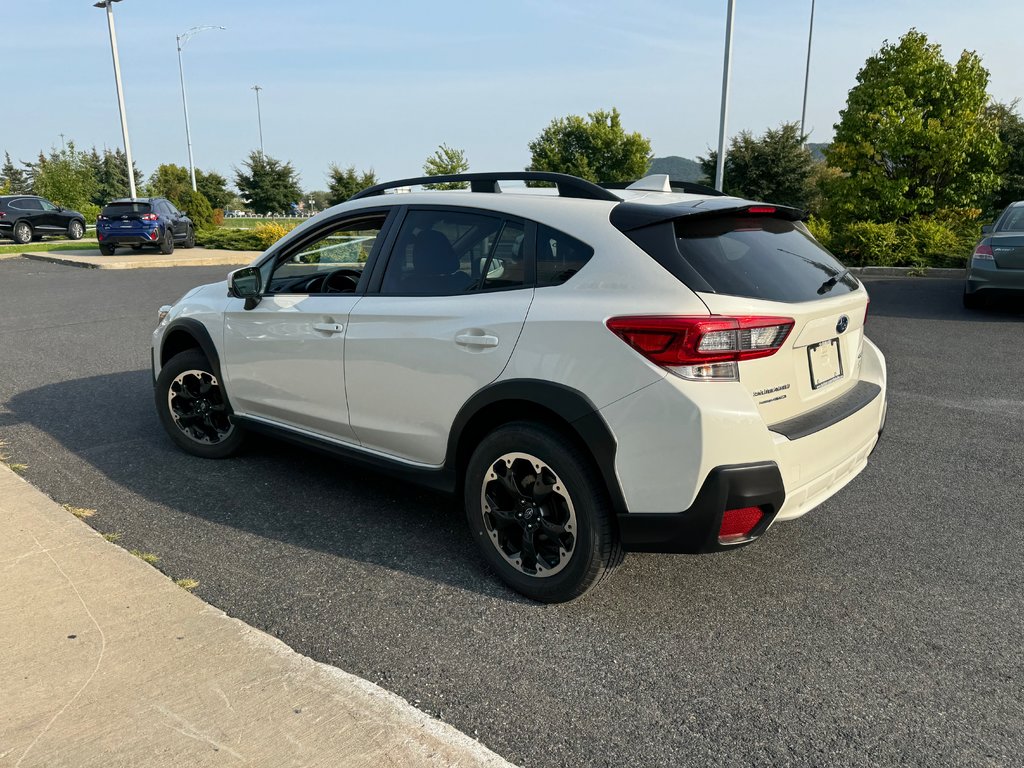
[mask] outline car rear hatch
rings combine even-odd
[[[850,391],[858,383],[868,297],[865,288],[809,234],[796,209],[718,199],[707,203],[710,210],[687,210],[685,215],[625,233],[700,297],[713,317],[729,318],[736,325],[737,347],[748,351],[736,356],[739,381],[748,390],[768,426],[789,420],[822,406]],[[731,344],[727,330],[698,342],[697,355]]]
[[[1002,233],[995,233],[990,236],[990,245],[996,266],[1001,269],[1024,269],[1024,232],[1006,232]]]
[[[101,221],[106,220],[108,228],[114,236],[122,232],[128,233],[143,230],[148,232],[156,218],[149,203],[141,202],[126,202],[124,203],[112,203],[104,207],[101,212]]]

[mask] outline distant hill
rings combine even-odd
[[[672,180],[700,182],[704,176],[698,161],[678,156],[654,157],[647,174],[668,174]]]

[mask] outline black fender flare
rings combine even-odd
[[[615,513],[625,513],[627,508],[615,470],[616,440],[595,405],[583,393],[564,385],[543,380],[527,379],[511,379],[494,383],[478,391],[462,406],[453,423],[448,440],[446,468],[457,473],[462,469],[457,465],[468,447],[461,445],[464,433],[475,417],[490,406],[509,401],[525,401],[534,403],[558,415],[568,426],[593,458],[603,479]]]
[[[223,382],[218,351],[206,326],[198,320],[191,318],[178,318],[169,323],[162,336],[158,359],[162,368],[165,363],[164,348],[169,340],[178,332],[184,332],[195,340],[212,366],[213,370],[219,381]]]

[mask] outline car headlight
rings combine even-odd
[[[173,306],[174,305],[162,305],[158,310],[158,324],[163,325],[166,321],[167,317]]]

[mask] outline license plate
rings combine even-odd
[[[812,387],[816,389],[841,378],[843,374],[839,343],[838,339],[833,338],[807,347]]]
[[[121,223],[120,226],[122,228],[132,228],[134,224],[129,223],[125,222],[127,223]]]

